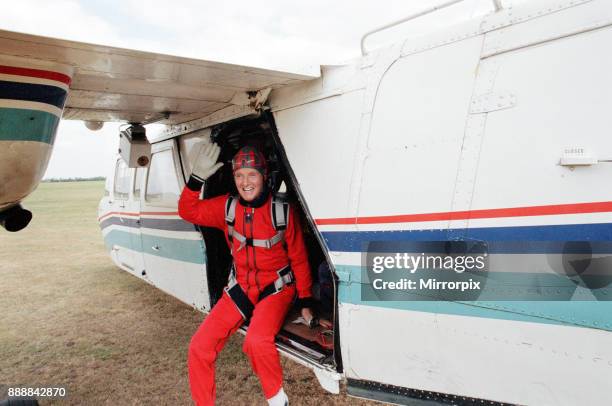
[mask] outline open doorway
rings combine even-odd
[[[336,282],[334,274],[324,250],[321,238],[318,234],[297,186],[296,181],[275,128],[272,114],[263,113],[258,117],[247,117],[214,126],[210,133],[211,140],[222,148],[219,160],[226,164],[207,181],[203,191],[203,198],[210,198],[228,193],[237,195],[231,168],[231,159],[240,148],[246,145],[255,147],[264,153],[268,161],[271,188],[273,192],[285,194],[301,221],[301,226],[308,254],[313,284],[313,295],[316,301],[315,311],[319,317],[330,321],[337,327],[336,313]],[[283,328],[277,337],[278,345],[305,361],[315,364],[332,366],[336,369],[340,369],[339,345],[336,328],[328,329],[321,326],[310,327],[300,322],[300,315],[298,309],[294,308],[289,311]],[[212,306],[219,300],[227,283],[232,260],[223,232],[216,229],[201,227],[206,246],[208,266],[208,284]]]

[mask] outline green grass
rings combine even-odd
[[[50,385],[67,387],[68,399],[41,400],[41,404],[99,405],[191,405],[186,364],[186,357],[189,340],[200,324],[204,315],[114,266],[105,249],[97,221],[97,205],[103,194],[104,182],[68,182],[64,183],[44,183],[22,204],[35,214],[29,227],[16,234],[0,229],[0,380],[0,385],[23,386]],[[231,338],[217,361],[218,405],[265,404],[259,383],[241,349],[242,336],[238,334]],[[310,371],[284,358],[285,387],[292,405],[370,404],[344,396],[332,396],[323,391]],[[7,393],[0,386],[0,400]]]

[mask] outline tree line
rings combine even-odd
[[[92,181],[104,181],[107,179],[106,178],[102,176],[98,176],[96,177],[82,178],[82,177],[60,178],[51,178],[42,180],[42,182],[71,182]]]

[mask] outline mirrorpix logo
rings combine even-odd
[[[431,300],[458,301],[476,301],[485,287],[489,266],[487,243],[480,241],[371,241],[362,252],[362,301]]]

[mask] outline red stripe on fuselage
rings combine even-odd
[[[58,72],[35,69],[18,67],[0,65],[0,73],[21,76],[40,78],[52,80],[64,83],[69,86],[71,82],[70,76]]]
[[[472,219],[493,218],[555,215],[612,212],[612,202],[592,202],[590,203],[564,204],[557,205],[535,206],[507,208],[432,213],[362,217],[336,218],[318,219],[314,221],[318,225],[333,225],[366,224],[397,223]]]

